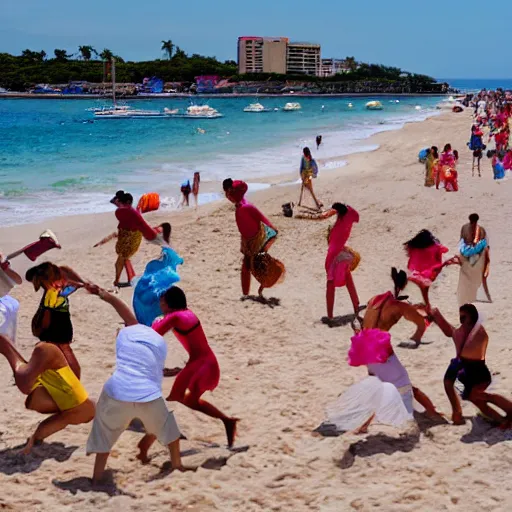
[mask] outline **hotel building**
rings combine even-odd
[[[287,48],[287,56],[286,63],[287,73],[292,75],[297,74],[301,74],[313,76],[320,76],[321,66],[321,47],[319,44],[295,42],[296,43],[288,43]]]
[[[321,48],[319,44],[305,43],[290,43],[287,37],[263,37],[245,36],[238,39],[238,69],[240,74],[257,73],[298,74],[320,76],[321,70]]]
[[[267,73],[286,74],[286,63],[288,39],[281,37],[250,37],[245,36],[238,39],[238,68],[240,74],[251,73]]]

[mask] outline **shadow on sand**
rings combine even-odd
[[[261,296],[247,295],[249,296],[244,296],[239,300],[244,301],[249,300],[255,302],[265,305],[271,308],[282,305],[281,304],[281,299],[273,297],[266,298]]]
[[[492,446],[499,443],[512,440],[512,430],[503,430],[488,422],[484,419],[478,416],[470,418],[472,430],[461,437],[461,442],[466,443],[485,442],[487,445]]]
[[[92,479],[85,477],[79,477],[66,481],[53,480],[52,483],[58,488],[69,492],[73,495],[76,495],[78,491],[85,492],[99,492],[104,493],[110,496],[128,496],[134,498],[137,496],[121,490],[117,486],[114,479],[114,472],[108,469],[105,473],[105,480],[100,484],[93,484]]]
[[[53,459],[58,462],[66,462],[78,448],[78,446],[66,446],[62,443],[55,442],[53,443],[42,443],[34,446],[30,454],[25,456],[21,452],[25,444],[10,448],[5,449],[0,451],[0,473],[11,475],[19,473],[30,473],[37,470],[45,460]]]
[[[356,457],[370,457],[374,455],[381,454],[391,455],[397,452],[411,452],[419,442],[421,433],[428,437],[433,437],[429,430],[434,426],[448,423],[446,419],[442,418],[430,418],[424,413],[419,413],[415,412],[414,414],[417,426],[412,429],[408,432],[402,433],[397,437],[390,436],[386,434],[382,433],[367,435],[365,438],[350,444],[341,460],[337,464],[342,469],[347,469],[353,466]],[[337,431],[335,425],[328,423],[322,423],[314,432],[326,437],[335,437],[343,435],[346,432]]]

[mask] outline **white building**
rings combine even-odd
[[[339,59],[330,58],[328,59],[321,59],[321,69],[320,76],[325,77],[335,76],[335,75],[349,72],[351,70],[346,65],[345,60]]]

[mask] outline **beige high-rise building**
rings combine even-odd
[[[287,74],[302,74],[314,76],[320,76],[321,72],[321,46],[317,44],[302,42],[294,42],[287,45]]]
[[[257,37],[245,36],[238,39],[238,69],[240,74],[251,73],[271,73],[286,74],[287,50],[288,39],[281,37]]]

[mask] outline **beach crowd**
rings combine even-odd
[[[87,454],[94,454],[93,483],[101,484],[114,445],[133,420],[140,419],[146,430],[137,447],[140,463],[149,462],[149,451],[155,440],[168,447],[172,468],[181,471],[191,469],[182,463],[179,443],[185,437],[165,401],[178,402],[221,422],[229,449],[235,447],[238,420],[203,397],[221,385],[221,371],[215,354],[208,343],[207,328],[188,305],[185,291],[177,286],[182,258],[172,249],[170,222],[151,227],[142,214],[159,208],[159,198],[151,194],[143,196],[135,209],[132,195],[120,189],[112,199],[119,228],[96,244],[95,248],[116,239],[113,287],[108,291],[70,267],[45,261],[32,267],[21,277],[13,268],[12,261],[23,253],[32,262],[60,246],[56,236],[48,230],[36,241],[0,259],[0,349],[12,371],[16,387],[25,397],[25,408],[46,416],[29,438],[21,453],[29,454],[34,446],[69,426],[93,422],[86,447]],[[489,337],[475,303],[481,287],[489,303],[493,303],[487,280],[490,270],[490,240],[478,214],[470,212],[468,219],[462,219],[457,254],[447,255],[449,251],[431,231],[419,227],[403,245],[408,269],[390,268],[390,290],[378,290],[366,303],[361,303],[354,276],[363,255],[348,245],[353,228],[364,220],[355,206],[337,202],[326,210],[313,191],[312,180],[318,176],[318,167],[308,148],[304,148],[300,166],[301,189],[296,220],[333,221],[328,230],[325,264],[325,316],[321,320],[328,328],[349,323],[353,330],[347,357],[349,367],[366,367],[368,376],[345,390],[334,403],[326,404],[326,420],[338,432],[365,433],[373,422],[400,427],[414,422],[414,399],[423,407],[428,417],[458,425],[465,421],[455,383],[462,384],[461,398],[472,403],[480,415],[497,428],[507,429],[512,426],[512,400],[488,390],[492,379],[486,360]],[[279,230],[256,206],[247,200],[248,184],[228,177],[222,184],[225,197],[234,207],[242,257],[240,276],[242,297],[265,303],[264,291],[284,281],[286,274],[285,264],[269,253],[274,243],[279,240]],[[73,294],[82,290],[98,298],[98,311],[108,307],[114,309],[124,326],[116,334],[116,368],[104,385],[98,401],[92,401],[81,381],[80,353],[73,348],[74,331],[70,306]],[[392,343],[391,328],[403,319],[415,326],[411,338],[398,340],[397,347],[417,350],[428,327],[434,323],[453,342],[455,357],[446,363],[443,386],[452,410],[448,419],[442,415],[424,391],[414,386]],[[471,99],[474,115],[468,147],[473,154],[472,174],[481,176],[480,162],[485,150],[492,161],[494,179],[501,181],[512,168],[509,127],[512,122],[512,96],[500,90],[480,92]],[[457,193],[459,153],[446,143],[440,153],[436,145],[420,151],[420,158],[425,164],[425,186]],[[30,327],[37,342],[27,359],[16,348],[18,304],[9,291],[23,282],[24,277],[42,297]],[[452,325],[432,302],[429,290],[441,274],[457,268],[459,273],[457,293],[459,325]],[[166,368],[167,344],[164,336],[171,331],[190,357],[183,368]],[[148,262],[142,274],[137,277],[131,261],[144,240],[160,247],[160,258]],[[353,309],[347,316],[335,316],[336,290],[346,288]],[[188,205],[190,192],[198,203],[199,173],[182,184],[183,204]],[[132,305],[126,304],[116,293],[121,286],[133,287]],[[408,285],[418,288],[422,302],[414,303],[403,293]],[[165,377],[175,380],[165,400],[162,391]],[[259,285],[257,297],[250,295],[253,278]],[[316,207],[304,206],[306,192],[312,197]],[[285,208],[293,213],[292,202]],[[122,283],[123,271],[128,278]]]

